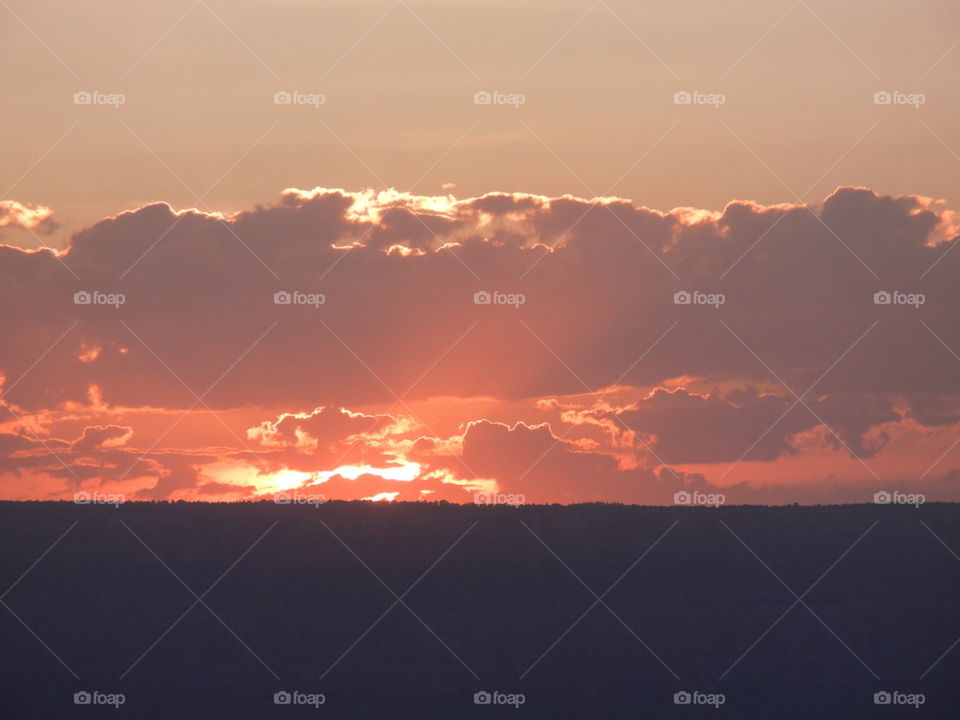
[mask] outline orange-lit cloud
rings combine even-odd
[[[3,395],[0,452],[4,497],[66,496],[78,487],[111,485],[139,498],[252,499],[285,489],[312,489],[333,498],[470,500],[478,492],[518,493],[531,502],[667,502],[676,488],[724,486],[733,497],[762,502],[858,497],[879,481],[924,483],[933,494],[956,495],[954,455],[928,473],[960,423],[960,372],[950,348],[959,348],[956,216],[941,203],[919,196],[882,196],[864,188],[843,187],[816,205],[733,202],[719,212],[684,207],[663,213],[614,197],[588,199],[501,192],[465,199],[388,191],[286,190],[277,203],[229,215],[150,205],[103,221],[77,234],[63,254],[0,247],[0,266],[13,312],[0,317]],[[924,293],[923,305],[876,304],[877,292]],[[677,302],[678,292],[724,298],[715,305]]]
[[[0,200],[0,228],[7,227],[16,227],[41,233],[48,234],[57,229],[57,225],[53,220],[53,211],[47,206],[26,204],[15,200]]]

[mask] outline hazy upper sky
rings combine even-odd
[[[461,198],[496,190],[587,196],[612,193],[661,210],[685,205],[719,210],[734,197],[769,203],[821,199],[839,184],[867,185],[882,193],[917,193],[957,203],[960,87],[955,81],[960,63],[960,6],[951,0],[895,1],[652,0],[644,3],[572,1],[320,2],[239,0],[84,2],[8,0],[0,10],[0,60],[5,68],[0,189],[13,188],[2,197],[52,207],[61,229],[46,241],[62,246],[70,233],[114,213],[162,198],[176,207],[207,206],[230,212],[273,199],[284,187],[391,187],[438,195],[449,182]],[[83,90],[124,95],[123,106],[76,105],[72,95]],[[485,90],[524,95],[523,105],[475,105],[474,92]],[[676,105],[673,93],[685,90],[724,95],[723,105]],[[286,90],[325,96],[323,105],[275,105],[273,93]],[[877,91],[924,94],[923,105],[875,105]],[[24,233],[9,233],[3,241],[35,247],[39,241]]]

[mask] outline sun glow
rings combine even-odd
[[[373,475],[389,481],[410,482],[418,478],[423,467],[418,463],[407,461],[400,461],[397,465],[385,467],[375,467],[369,464],[340,466],[331,470],[312,473],[286,469],[261,477],[257,483],[259,492],[272,493],[295,489],[308,485],[319,485],[327,482],[334,477],[341,477],[348,480],[354,480],[365,475]],[[375,499],[393,499],[380,497],[382,495],[395,495],[398,493],[380,493]]]
[[[265,488],[272,492],[295,489],[310,481],[314,476],[313,474],[289,470],[282,470],[268,477],[264,484]]]
[[[417,478],[421,471],[421,464],[408,461],[400,461],[398,465],[382,468],[374,467],[370,465],[353,465],[341,466],[333,470],[316,473],[316,483],[323,483],[335,476],[340,476],[349,480],[354,480],[363,475],[375,475],[387,480],[410,482]]]

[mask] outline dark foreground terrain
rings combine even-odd
[[[791,507],[653,508],[606,505],[503,507],[408,504],[331,503],[317,507],[266,503],[226,505],[179,504],[75,505],[66,503],[0,503],[0,718],[24,718],[407,718],[512,717],[959,718],[960,709],[960,533],[960,505]]]

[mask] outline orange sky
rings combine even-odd
[[[957,5],[934,0],[909,8],[862,2],[606,3],[258,2],[101,5],[13,0],[1,8],[0,53],[7,67],[0,207],[0,412],[0,499],[72,498],[77,491],[144,499],[340,498],[521,502],[673,502],[677,492],[722,493],[726,502],[869,502],[879,490],[913,490],[933,499],[960,499],[957,288],[958,168]]]

